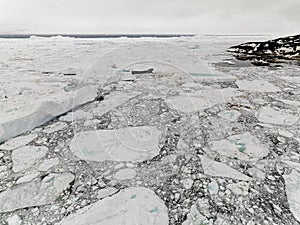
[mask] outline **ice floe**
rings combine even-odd
[[[237,120],[240,115],[241,115],[241,113],[235,110],[225,110],[227,111],[223,111],[219,113],[218,112],[218,116],[220,116],[222,118],[232,122]]]
[[[74,175],[67,173],[63,173],[59,174],[49,174],[41,180],[36,179],[28,183],[22,183],[14,186],[0,193],[0,212],[8,212],[24,208],[35,206],[39,206],[49,204],[53,202],[59,195],[62,191],[69,187],[69,185],[74,179]]]
[[[16,182],[16,184],[25,183],[30,181],[34,179],[40,175],[40,172],[33,170],[35,171],[32,171],[24,175],[23,177],[19,178]]]
[[[282,161],[290,167],[298,171],[299,173],[300,171],[300,163],[298,163],[291,161]]]
[[[99,103],[97,107],[93,110],[93,114],[100,116],[123,104],[129,100],[130,99],[135,97],[140,93],[135,93],[113,92],[113,93],[104,97],[104,100]]]
[[[114,178],[118,180],[122,180],[133,179],[136,175],[136,171],[134,169],[128,168],[124,168],[126,169],[122,169],[116,172],[114,176]]]
[[[71,110],[81,105],[94,100],[97,95],[97,87],[93,86],[88,86],[90,87],[85,87],[72,92],[65,92],[63,93],[59,92],[52,96],[47,99],[41,99],[33,105],[29,102],[24,103],[19,105],[10,105],[2,110],[0,116],[0,143],[18,135],[28,131],[49,121],[54,118]]]
[[[285,175],[283,176],[285,181],[285,188],[288,201],[290,209],[295,218],[300,222],[300,173],[295,170],[293,170],[290,175]]]
[[[292,114],[285,110],[276,109],[269,107],[262,107],[257,113],[257,117],[260,122],[264,123],[280,125],[285,125],[289,126],[290,125],[294,125],[299,119],[299,117]]]
[[[66,123],[62,122],[59,122],[52,124],[44,128],[43,131],[45,133],[49,133],[47,134],[53,133],[57,131],[62,130],[68,127],[68,125]]]
[[[98,199],[102,199],[108,196],[115,194],[117,191],[118,193],[118,189],[111,187],[107,187],[109,188],[105,188],[98,191],[97,196]]]
[[[21,220],[20,216],[16,215],[12,215],[14,216],[9,217],[6,221],[8,225],[21,225],[22,223],[22,218]]]
[[[40,165],[38,169],[38,171],[47,171],[56,166],[59,164],[59,159],[57,158],[50,158],[52,159],[47,159],[43,161]]]
[[[0,149],[3,150],[13,150],[22,146],[24,146],[29,143],[37,137],[37,135],[38,134],[35,133],[31,134],[23,136],[19,136],[15,138],[13,138],[5,142],[4,144],[0,145]]]
[[[85,225],[92,224],[96,225],[127,224],[159,225],[165,225],[169,224],[168,214],[167,209],[163,202],[152,190],[141,187],[131,187],[120,191],[120,192],[109,197],[107,197],[91,205],[79,210],[74,214],[72,214],[57,224],[62,225]]]
[[[20,172],[20,171],[28,169],[34,165],[46,155],[48,151],[48,148],[43,146],[25,146],[17,149],[12,152],[13,171],[16,172]]]
[[[159,152],[159,148],[158,146],[161,133],[157,128],[150,126],[143,126],[141,127],[131,127],[114,130],[102,130],[81,132],[75,135],[70,144],[70,149],[75,155],[81,159],[91,161],[104,161],[108,160],[117,161],[129,161],[140,162],[155,157]]]
[[[249,187],[249,183],[247,182],[240,182],[236,183],[228,184],[227,187],[226,185],[227,189],[231,190],[232,193],[236,195],[247,195],[248,193]]]
[[[211,224],[208,219],[199,212],[197,208],[197,204],[193,204],[191,208],[189,213],[187,215],[187,219],[181,224],[184,225],[198,225],[207,224],[207,225]]]
[[[237,96],[240,94],[237,90],[231,88],[227,88],[225,89],[212,89],[202,90],[195,93],[182,93],[176,96],[172,96],[166,99],[166,104],[167,102],[168,106],[176,110],[178,110],[182,112],[188,113],[196,111],[200,111],[213,106],[217,104],[220,104],[225,103],[232,98],[232,97]]]
[[[215,151],[222,155],[229,156],[227,157],[237,158],[241,160],[257,161],[257,160],[262,158],[268,155],[269,151],[267,146],[265,146],[254,136],[247,132],[246,133],[235,135],[230,136],[225,139],[217,141],[212,141],[208,146],[206,150],[206,152],[210,155],[211,151]]]
[[[268,82],[264,80],[257,80],[251,81],[243,80],[240,80],[236,81],[237,86],[238,84],[239,89],[247,91],[258,92],[277,92],[281,89]]]
[[[222,177],[230,178],[239,180],[248,181],[252,180],[251,178],[230,167],[222,163],[215,161],[203,156],[201,156],[201,159],[202,167],[204,171],[204,173],[211,176]]]

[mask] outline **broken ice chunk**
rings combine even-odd
[[[300,173],[295,170],[293,170],[290,175],[285,175],[283,176],[285,181],[285,188],[288,201],[290,209],[295,218],[300,222]]]
[[[229,88],[225,88],[227,89],[208,89],[199,91],[195,93],[182,93],[179,95],[170,97],[166,99],[166,102],[169,107],[179,111],[187,113],[204,110],[204,109],[209,108],[217,104],[221,104],[226,103],[229,99],[230,101],[231,97],[237,96],[241,93],[237,92],[235,89]]]
[[[93,114],[98,115],[96,116],[101,116],[119,106],[125,103],[131,99],[132,98],[136,97],[139,93],[135,92],[128,93],[120,92],[114,92],[109,95],[105,96],[104,100],[100,102],[99,103],[97,107],[93,110]]]
[[[299,119],[299,117],[292,115],[294,114],[289,113],[285,110],[274,109],[270,107],[262,107],[257,113],[257,117],[260,122],[264,123],[280,125],[292,125],[296,123]]]
[[[115,175],[114,174],[114,178],[118,180],[122,180],[133,179],[136,175],[136,171],[134,169],[126,168],[118,171],[117,171]]]
[[[102,189],[98,191],[97,197],[98,199],[102,199],[108,196],[115,194],[118,190],[118,189],[111,187],[107,187],[109,188]]]
[[[167,208],[162,201],[152,190],[142,187],[131,187],[120,191],[120,192],[109,197],[107,197],[91,205],[79,210],[74,214],[70,215],[57,224],[62,225],[89,225],[87,224],[101,225],[124,224],[124,222],[127,224],[159,225],[165,225],[169,224]]]
[[[14,186],[0,193],[0,212],[10,212],[19,209],[26,208],[34,206],[39,206],[49,204],[53,202],[62,192],[64,190],[69,187],[69,185],[74,179],[74,175],[67,173],[62,173],[60,174],[50,174],[42,180],[36,179],[28,183],[22,183]]]
[[[249,183],[245,182],[237,182],[239,183],[228,184],[226,187],[232,191],[235,195],[247,195],[248,193],[249,187]]]
[[[16,184],[25,183],[30,181],[34,179],[40,175],[40,172],[36,171],[33,171],[29,173],[24,175],[23,177],[19,178],[16,182]]]
[[[43,146],[25,146],[17,149],[12,152],[13,171],[15,172],[19,172],[23,170],[27,169],[31,167],[35,164],[47,154],[48,150],[48,148]]]
[[[226,110],[228,111],[223,111],[218,114],[218,116],[220,116],[222,118],[232,122],[237,120],[238,118],[241,114],[241,113],[235,110]]]
[[[206,157],[202,156],[201,159],[202,167],[204,171],[205,174],[212,176],[223,177],[235,179],[239,180],[248,181],[252,180],[251,178],[230,167],[222,163],[215,161],[212,160]]]
[[[130,161],[139,162],[150,159],[159,154],[159,149],[158,145],[161,132],[154,127],[150,126],[144,126],[140,127],[131,127],[114,130],[102,130],[82,132],[75,135],[70,144],[70,149],[75,155],[81,159],[91,161],[99,161],[99,162],[108,160],[117,161]]]
[[[88,87],[84,87],[75,91],[71,92],[59,92],[52,96],[49,96],[49,99],[41,99],[33,104],[30,102],[26,102],[21,105],[12,104],[4,105],[4,110],[0,111],[0,143],[5,141],[20,134],[24,133],[46,123],[54,118],[71,110],[81,105],[94,100],[97,96],[97,86],[90,86]]]
[[[52,159],[47,159],[41,163],[41,164],[38,169],[40,171],[47,171],[52,168],[59,164],[59,159],[57,158],[50,158]]]
[[[251,81],[243,80],[239,80],[235,82],[241,90],[256,92],[276,92],[280,91],[280,88],[279,88],[264,80],[257,80]]]
[[[300,163],[298,163],[291,161],[282,161],[290,167],[300,172]]]
[[[57,122],[55,123],[50,125],[44,128],[43,131],[45,133],[49,133],[47,134],[53,133],[57,131],[62,130],[66,128],[67,128],[67,124],[63,122]]]
[[[11,216],[6,220],[6,221],[8,225],[21,225],[22,223],[22,219],[19,217],[21,216],[15,215]]]
[[[219,154],[224,155],[230,157],[235,157],[242,160],[256,161],[261,158],[265,157],[269,152],[268,148],[266,146],[262,145],[260,141],[254,136],[247,132],[245,132],[247,133],[230,136],[225,139],[218,141],[212,141],[208,146],[206,150],[206,151],[209,155],[211,151],[217,151]]]
[[[184,225],[204,225],[209,224],[209,223],[208,219],[199,212],[197,208],[197,204],[193,204],[191,208],[189,214],[188,212],[187,219],[181,224]]]
[[[0,145],[0,149],[3,150],[13,150],[19,147],[24,146],[29,143],[37,137],[37,134],[35,133],[33,134],[26,135],[24,136],[20,136],[9,140],[4,143],[5,144]]]

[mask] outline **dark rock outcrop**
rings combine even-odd
[[[235,46],[230,47],[227,52],[238,53],[237,59],[243,60],[256,59],[266,61],[269,63],[279,63],[278,59],[300,60],[300,35],[296,35],[294,36],[290,36],[262,42],[250,42]]]
[[[153,73],[154,69],[153,68],[149,68],[151,69],[136,71],[132,71],[130,72],[134,75],[135,74],[140,74]]]

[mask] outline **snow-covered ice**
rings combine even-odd
[[[0,212],[8,212],[24,208],[49,204],[55,200],[59,195],[64,190],[69,187],[69,185],[74,179],[74,175],[67,173],[63,173],[61,174],[50,174],[45,177],[41,180],[36,179],[28,183],[22,183],[15,186],[0,193]]]
[[[163,202],[153,191],[146,188],[138,187],[132,187],[122,190],[121,192],[105,198],[91,205],[81,209],[77,212],[62,220],[59,224],[64,225],[86,225],[91,224],[100,225],[123,224],[123,223],[130,224],[159,225],[168,225],[168,216],[167,209]]]
[[[153,127],[144,126],[142,127],[132,127],[115,130],[102,130],[82,132],[75,135],[70,144],[70,149],[75,155],[81,159],[89,161],[104,161],[108,160],[117,161],[127,161],[140,162],[155,157],[159,152],[159,139],[161,132],[157,128]]]

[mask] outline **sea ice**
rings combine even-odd
[[[182,93],[179,95],[170,97],[166,99],[166,104],[167,102],[168,106],[176,110],[178,110],[185,113],[188,113],[196,111],[200,111],[218,104],[226,103],[227,101],[231,99],[231,97],[238,96],[240,93],[234,89],[230,88],[225,88],[227,89],[208,89],[199,91],[195,93]]]
[[[102,199],[108,196],[115,194],[117,191],[118,193],[118,189],[111,187],[107,187],[109,188],[105,188],[98,191],[97,197],[98,199]]]
[[[133,179],[136,175],[136,171],[134,169],[126,168],[124,169],[122,169],[116,172],[114,176],[114,178],[118,180],[122,180]]]
[[[238,85],[239,89],[247,91],[258,92],[276,92],[280,91],[280,88],[279,88],[264,80],[257,80],[251,81],[243,80],[239,80],[235,82]]]
[[[57,122],[48,126],[43,129],[43,132],[48,134],[53,133],[57,131],[62,130],[68,127],[68,125],[66,123],[62,122],[58,121],[60,122]]]
[[[57,158],[49,158],[51,159],[47,159],[41,163],[38,169],[38,171],[45,171],[45,172],[59,164],[59,159]]]
[[[300,222],[300,173],[295,170],[294,170],[288,175],[283,175],[285,182],[285,188],[288,201],[290,209],[295,218]]]
[[[21,225],[22,223],[22,219],[19,217],[21,216],[15,215],[11,216],[6,220],[6,221],[8,225]]]
[[[290,167],[298,171],[299,173],[300,171],[300,163],[298,163],[291,161],[282,161]]]
[[[43,146],[25,146],[17,149],[12,152],[13,171],[15,172],[19,172],[23,170],[27,169],[33,166],[34,165],[47,154],[48,150],[48,148]]]
[[[41,99],[33,105],[30,101],[19,104],[11,104],[7,106],[5,105],[3,109],[0,114],[0,143],[1,143],[11,138],[28,131],[49,121],[54,118],[71,110],[81,105],[94,100],[97,95],[97,86],[87,86],[72,92],[59,92],[52,96],[49,96],[48,99]]]
[[[209,155],[212,151],[217,151],[219,154],[234,158],[239,158],[237,159],[243,160],[256,161],[268,155],[269,151],[267,147],[267,146],[262,145],[260,141],[254,136],[247,132],[246,133],[230,136],[225,139],[217,141],[213,141],[209,143],[208,148],[207,146],[206,151]]]
[[[195,205],[192,205],[189,214],[188,212],[187,219],[181,224],[184,225],[200,225],[205,224],[209,225],[210,224],[207,218],[200,213],[197,208],[197,204],[193,204]]]
[[[70,144],[70,150],[80,159],[91,161],[99,161],[99,162],[108,160],[117,161],[129,161],[140,162],[155,157],[159,152],[158,144],[161,133],[157,128],[150,126],[143,126],[141,127],[131,127],[114,130],[106,130],[88,131],[75,134],[75,135]]]
[[[4,143],[5,144],[0,145],[0,149],[3,150],[13,150],[22,146],[24,146],[29,143],[37,137],[37,135],[38,134],[35,133],[31,134],[23,136],[19,136],[15,138],[9,140]]]
[[[236,121],[241,114],[241,113],[235,110],[225,110],[227,111],[223,111],[218,114],[218,116],[220,116],[222,118],[232,122]]]
[[[202,167],[204,171],[204,173],[211,176],[224,177],[229,178],[246,181],[250,181],[252,179],[251,178],[230,167],[222,163],[215,161],[212,160],[206,157],[202,156],[201,159]]]
[[[100,102],[97,107],[93,110],[93,114],[97,115],[98,116],[102,116],[102,115],[123,104],[132,98],[136,97],[139,93],[130,93],[118,92],[114,92],[109,95],[105,96],[103,101]]]
[[[262,107],[257,113],[257,117],[260,122],[264,123],[280,125],[289,125],[287,126],[294,125],[299,119],[299,117],[293,115],[284,110],[274,109],[270,107]]]
[[[72,214],[57,224],[62,225],[86,225],[90,224],[99,225],[126,224],[160,225],[167,225],[169,222],[167,209],[163,202],[152,190],[142,187],[130,187],[122,190],[118,193],[111,196],[112,197],[107,197],[91,205],[78,210],[75,214]]]
[[[40,172],[36,171],[32,171],[32,172],[26,174],[22,177],[17,180],[16,183],[16,184],[25,183],[30,181],[34,179],[40,175]]]
[[[14,186],[0,193],[0,212],[10,212],[19,209],[35,206],[39,206],[49,204],[53,202],[62,192],[64,190],[69,187],[69,185],[74,179],[74,175],[67,173],[62,173],[60,174],[50,174],[41,180],[37,179],[32,181],[28,183],[22,183]]]

